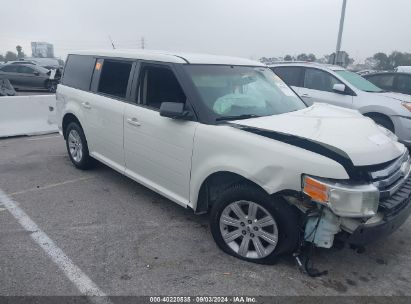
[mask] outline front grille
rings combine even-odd
[[[411,175],[409,175],[401,186],[392,196],[387,199],[380,202],[379,209],[384,212],[385,216],[388,217],[394,216],[400,212],[404,208],[409,204],[409,200],[411,195]]]
[[[395,160],[385,167],[377,171],[373,171],[369,172],[369,175],[373,184],[379,189],[380,193],[380,201],[386,200],[395,194],[402,185],[407,181],[410,174],[410,156],[408,150],[401,156]]]

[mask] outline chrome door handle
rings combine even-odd
[[[133,118],[135,117],[131,118],[128,118],[127,121],[128,123],[134,126],[139,126],[141,125],[139,121],[138,122],[137,118]]]
[[[82,106],[87,109],[91,109],[91,107],[89,103],[90,102],[82,102]]]
[[[311,96],[307,94],[302,94],[301,97],[310,98],[311,98]]]

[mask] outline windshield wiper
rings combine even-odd
[[[244,115],[232,116],[223,116],[216,118],[216,121],[227,120],[237,120],[244,119],[253,118],[262,117],[254,114],[242,114]]]

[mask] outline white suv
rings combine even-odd
[[[67,59],[63,77],[57,91],[57,108],[60,119],[59,128],[66,141],[68,153],[74,165],[81,169],[89,168],[96,159],[175,202],[198,213],[210,212],[210,224],[213,237],[222,250],[241,259],[262,263],[272,263],[279,254],[294,251],[303,243],[310,242],[317,246],[330,248],[336,235],[355,245],[360,245],[389,234],[400,226],[411,213],[410,197],[411,193],[410,162],[407,149],[390,133],[355,111],[323,104],[308,107],[288,86],[267,67],[257,62],[237,58],[190,54],[173,54],[165,52],[127,51],[87,51],[70,54]]]
[[[359,111],[364,115],[372,119],[380,125],[395,133],[401,142],[411,148],[411,96],[403,94],[390,92],[385,91],[357,74],[338,66],[317,64],[308,62],[290,63],[281,63],[270,66],[272,70],[294,89],[297,94],[309,105],[315,102],[323,102],[343,107],[355,109]]]

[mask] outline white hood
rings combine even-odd
[[[350,158],[355,166],[375,165],[389,161],[398,157],[404,152],[405,148],[403,145],[391,139],[370,119],[363,116],[357,111],[334,106],[326,104],[316,104],[303,110],[278,115],[235,121],[233,123],[270,131],[273,131],[297,136],[335,147],[345,152]]]

